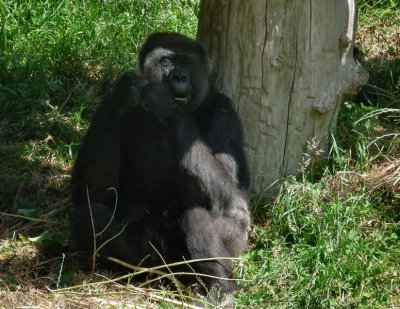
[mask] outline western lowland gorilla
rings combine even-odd
[[[73,224],[72,239],[76,248],[94,254],[94,233],[103,232],[95,238],[97,248],[104,245],[99,252],[100,257],[112,256],[134,265],[154,266],[184,260],[221,257],[235,257],[246,245],[250,221],[247,196],[249,187],[249,176],[243,149],[241,125],[229,99],[214,89],[209,83],[206,53],[202,46],[193,40],[177,33],[154,33],[148,37],[139,54],[140,76],[130,72],[124,73],[109,96],[105,99],[96,112],[82,144],[72,173]],[[234,281],[214,278],[231,278],[233,269],[232,260],[222,259],[193,263],[191,267],[198,273],[212,276],[200,278],[207,289],[218,288],[221,296],[237,289]]]

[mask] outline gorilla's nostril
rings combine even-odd
[[[189,78],[186,72],[183,71],[179,69],[176,70],[170,73],[169,78],[169,80],[173,83],[187,83],[189,82]]]

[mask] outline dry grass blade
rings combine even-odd
[[[98,304],[101,308],[112,307],[118,307],[122,305],[122,304],[116,301],[104,299],[96,297],[92,297],[91,300],[92,300],[98,303]],[[154,307],[146,305],[146,307],[135,304],[130,304],[124,303],[123,306],[123,308],[142,309],[154,308]]]
[[[28,217],[16,214],[12,214],[1,212],[0,211],[0,216],[4,216],[16,218],[21,219],[28,220],[34,222],[47,223],[51,223],[51,221],[49,220],[36,218]]]
[[[400,179],[400,159],[395,160],[387,162],[375,167],[371,172],[367,173],[366,182],[367,186],[367,190],[372,193],[376,190],[382,189],[386,189],[394,194],[400,190],[399,177]]]
[[[400,159],[395,159],[387,162],[383,162],[374,166],[371,170],[365,173],[361,174],[354,172],[338,172],[331,180],[329,184],[324,191],[321,198],[323,200],[331,200],[335,196],[342,198],[344,198],[348,192],[360,192],[365,188],[367,198],[373,198],[377,192],[387,191],[394,195],[400,191]]]
[[[108,257],[107,259],[120,265],[135,271],[138,272],[146,272],[154,274],[159,275],[170,280],[178,285],[179,288],[187,293],[187,289],[186,286],[173,276],[175,275],[173,274],[169,274],[159,270],[152,268],[146,268],[135,266],[117,259],[112,257]]]

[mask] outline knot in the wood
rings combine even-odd
[[[283,61],[279,56],[275,56],[271,61],[271,63],[272,67],[278,70],[283,66]]]
[[[369,79],[369,72],[364,68],[357,64],[356,65],[356,74],[357,78],[356,82],[357,86],[356,92],[354,94],[358,93],[364,85],[366,85]]]
[[[323,114],[333,109],[335,103],[331,96],[324,92],[321,92],[314,100],[313,104],[313,108],[314,110],[319,112],[319,113]]]

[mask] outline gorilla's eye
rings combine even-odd
[[[171,60],[172,59],[166,58],[168,57],[164,57],[159,60],[161,61],[159,61],[162,66],[166,68],[169,68],[173,66],[173,64]]]

